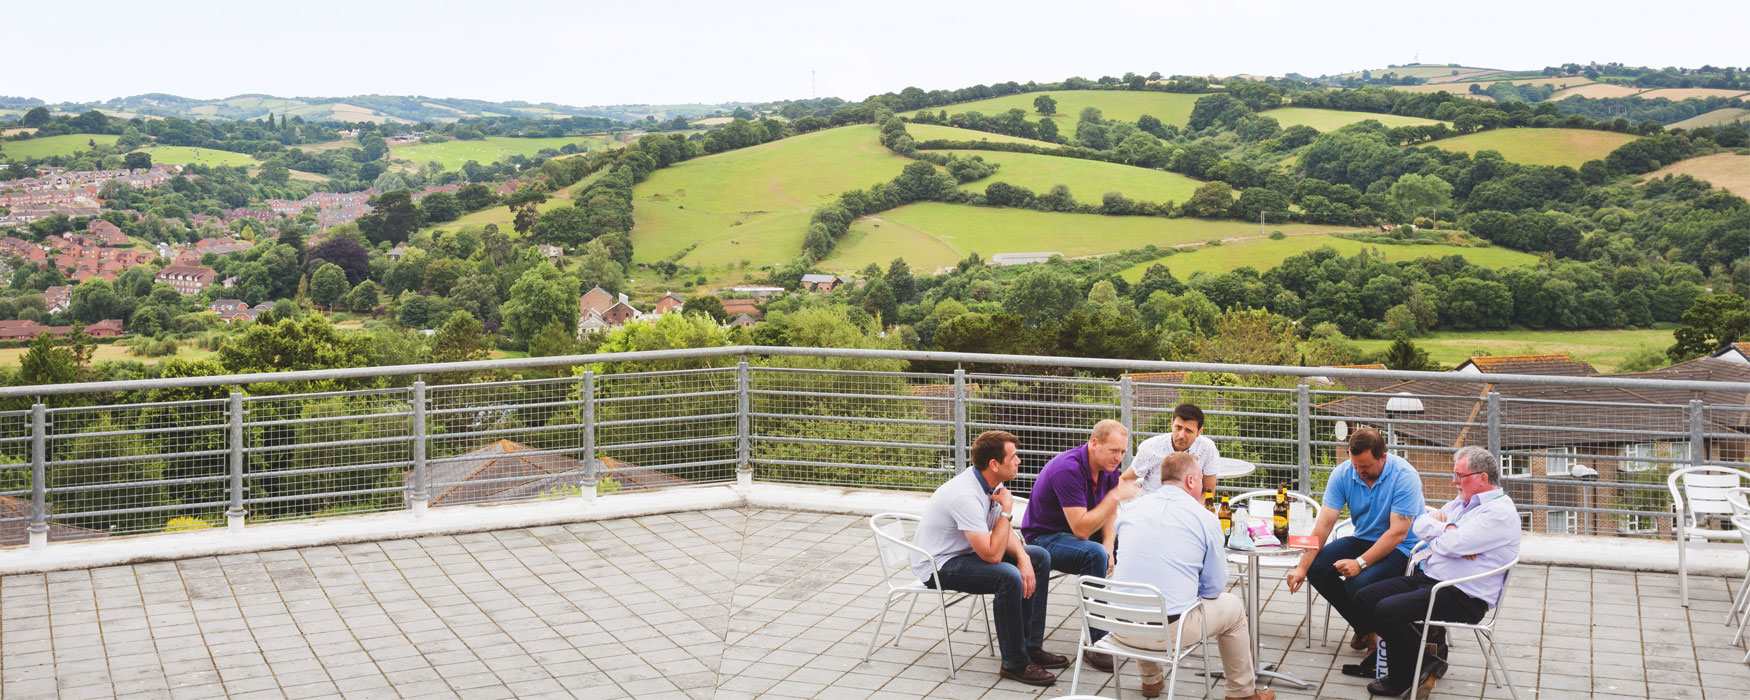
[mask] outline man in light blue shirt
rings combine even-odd
[[[1406,460],[1386,453],[1385,439],[1373,428],[1358,428],[1348,439],[1351,459],[1339,465],[1331,474],[1313,534],[1315,542],[1325,542],[1321,549],[1304,551],[1298,565],[1286,575],[1290,592],[1298,592],[1303,583],[1308,581],[1353,628],[1352,649],[1368,649],[1377,637],[1370,620],[1363,616],[1354,603],[1354,596],[1367,585],[1402,574],[1416,540],[1410,525],[1425,510],[1420,476]],[[1326,543],[1326,539],[1346,506],[1355,529],[1353,535]]]
[[[1196,494],[1203,488],[1203,475],[1195,458],[1184,451],[1167,455],[1160,465],[1162,487],[1120,506],[1117,515],[1117,541],[1122,549],[1113,578],[1119,581],[1150,584],[1162,591],[1170,621],[1185,630],[1184,644],[1191,644],[1200,630],[1217,639],[1226,681],[1226,698],[1274,699],[1273,691],[1256,689],[1247,618],[1238,596],[1223,592],[1226,585],[1225,551],[1217,518],[1201,505]],[[1139,661],[1144,697],[1156,697],[1164,687],[1165,675],[1157,663]],[[1116,641],[1131,647],[1169,651],[1170,643],[1115,635]],[[1162,638],[1170,640],[1173,630],[1165,630]],[[1201,598],[1203,605],[1186,613]]]
[[[1452,478],[1459,496],[1439,510],[1416,518],[1413,532],[1429,544],[1424,548],[1428,555],[1411,575],[1392,578],[1367,586],[1356,595],[1356,603],[1372,621],[1387,647],[1390,660],[1387,677],[1370,684],[1369,691],[1380,695],[1402,695],[1413,683],[1414,658],[1397,651],[1414,649],[1420,638],[1417,627],[1428,610],[1432,587],[1439,582],[1480,574],[1508,564],[1519,556],[1521,527],[1514,503],[1499,487],[1500,471],[1496,458],[1482,447],[1468,446],[1455,453]],[[1433,620],[1472,623],[1481,620],[1491,606],[1497,605],[1505,582],[1505,573],[1462,583],[1442,590],[1433,605]],[[1443,675],[1448,651],[1442,628],[1429,629],[1429,638],[1438,647],[1434,659],[1424,666],[1433,676]]]

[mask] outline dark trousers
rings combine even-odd
[[[1372,562],[1356,576],[1343,580],[1334,568],[1335,561],[1354,558],[1366,552],[1376,541],[1346,537],[1327,543],[1319,552],[1307,572],[1307,580],[1318,592],[1353,628],[1357,637],[1377,631],[1372,622],[1355,603],[1356,594],[1367,586],[1389,578],[1401,577],[1408,560],[1404,554],[1395,549],[1380,562]]]
[[[1032,544],[1045,548],[1050,554],[1052,568],[1063,573],[1080,576],[1107,577],[1109,562],[1105,548],[1100,541],[1101,533],[1097,531],[1087,539],[1077,538],[1074,534],[1066,532],[1051,533],[1034,539]],[[1103,630],[1091,630],[1090,641],[1099,641],[1107,633]]]
[[[1429,577],[1418,568],[1412,575],[1390,578],[1367,586],[1356,595],[1355,603],[1373,623],[1388,651],[1388,686],[1404,689],[1416,681],[1412,676],[1416,661],[1410,650],[1417,650],[1420,634],[1418,626],[1428,612],[1429,599],[1433,586],[1439,582]],[[1474,623],[1482,619],[1488,608],[1487,603],[1452,587],[1441,590],[1434,602],[1432,620]]]
[[[1023,671],[1030,662],[1028,650],[1041,649],[1045,632],[1046,607],[1049,595],[1050,554],[1043,548],[1029,545],[1025,547],[1035,573],[1035,589],[1031,597],[1025,597],[1021,574],[1012,555],[1006,555],[1003,562],[993,564],[984,561],[974,553],[964,554],[949,560],[940,567],[940,584],[944,590],[993,595],[991,611],[995,621],[996,635],[1004,667],[1016,672]]]

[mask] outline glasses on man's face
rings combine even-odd
[[[1480,472],[1474,472],[1462,473],[1454,472],[1451,477],[1452,481],[1457,482],[1463,481],[1466,478],[1480,474]]]

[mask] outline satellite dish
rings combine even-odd
[[[1346,440],[1349,432],[1349,428],[1346,421],[1339,420],[1334,423],[1333,428],[1334,435],[1337,440]]]

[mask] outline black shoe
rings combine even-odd
[[[1373,681],[1368,684],[1367,690],[1371,695],[1400,697],[1404,695],[1409,691],[1409,687],[1401,688],[1394,688],[1388,684],[1387,680],[1382,678]]]
[[[1042,649],[1033,649],[1028,651],[1029,660],[1033,664],[1045,669],[1060,669],[1069,667],[1071,662],[1070,658],[1064,655],[1047,652]]]
[[[1371,679],[1375,677],[1377,657],[1376,653],[1370,653],[1360,663],[1342,665],[1341,673],[1348,676]]]
[[[1029,663],[1021,672],[1012,671],[1006,667],[1002,667],[999,672],[999,677],[1018,681],[1025,684],[1036,686],[1049,686],[1054,685],[1057,679],[1055,675],[1036,664]]]
[[[1084,654],[1083,658],[1089,666],[1097,670],[1108,673],[1113,673],[1113,659],[1110,654],[1089,652]]]

